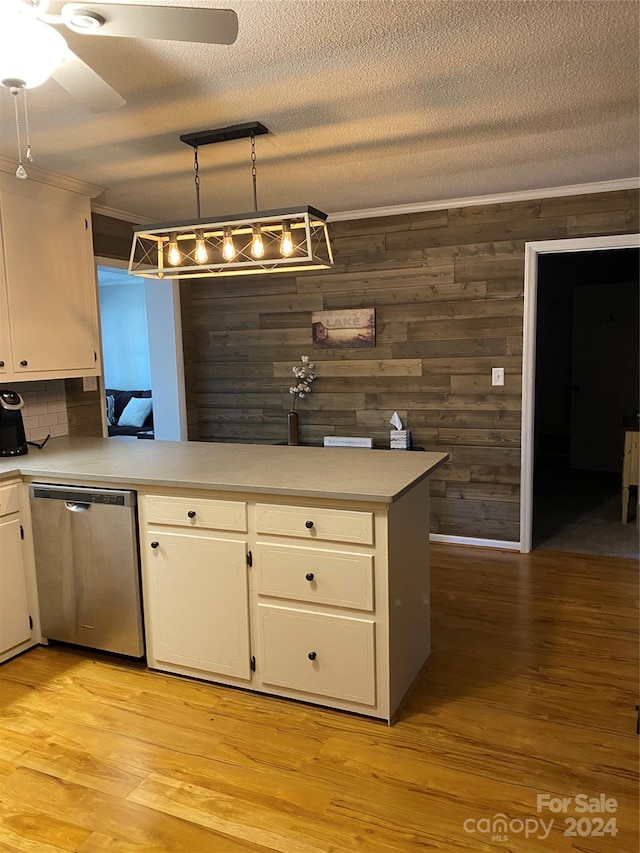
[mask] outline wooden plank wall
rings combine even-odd
[[[195,281],[183,292],[185,356],[191,439],[271,443],[285,440],[291,369],[303,353],[311,355],[319,374],[312,394],[299,405],[302,441],[320,442],[325,434],[372,436],[378,446],[388,447],[389,418],[396,409],[419,447],[449,452],[451,461],[432,478],[434,533],[515,541],[519,539],[520,443],[524,241],[638,232],[638,192],[618,192],[469,207],[333,223],[331,229],[337,265],[328,272]],[[376,349],[312,350],[310,313],[317,309],[376,308]],[[505,367],[505,387],[491,387],[492,366]]]

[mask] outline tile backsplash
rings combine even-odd
[[[9,388],[18,392],[24,400],[24,405],[22,413],[26,436],[28,441],[41,441],[49,435],[53,437],[69,434],[65,386],[65,380],[53,380],[5,384],[0,381],[0,388]]]

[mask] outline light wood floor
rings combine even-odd
[[[0,852],[13,853],[170,851],[174,853],[227,853],[279,851],[283,853],[376,853],[428,851],[600,851],[627,853],[638,850],[636,705],[638,701],[637,566],[633,561],[542,552],[530,555],[445,545],[433,546],[433,655],[398,723],[392,727],[363,718],[155,673],[136,666],[58,647],[36,649],[0,667]],[[606,797],[618,800],[614,814],[578,813],[573,802],[565,814],[536,810],[537,795]],[[499,813],[511,822],[505,839],[492,838],[491,823]],[[618,835],[593,836],[613,816]],[[547,838],[538,819],[555,821]],[[584,837],[562,834],[573,827],[569,818]]]

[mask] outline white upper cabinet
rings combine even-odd
[[[0,381],[5,380],[10,368],[10,346],[11,346],[9,329],[8,310],[6,298],[6,289],[4,275],[4,255],[3,251],[2,240],[0,240]]]
[[[30,380],[99,374],[97,302],[89,198],[76,192],[30,180],[22,181],[0,172],[0,226],[4,256],[0,281],[0,363],[0,379],[5,380]]]

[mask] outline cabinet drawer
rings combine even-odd
[[[0,516],[11,514],[19,511],[19,484],[16,483],[11,485],[0,487]]]
[[[267,543],[258,543],[254,553],[254,566],[257,578],[257,590],[259,594],[372,611],[374,606],[373,595],[373,555],[341,552]]]
[[[373,531],[373,513],[325,508],[262,504],[256,504],[256,520],[258,532],[299,537],[310,540],[323,540],[372,545],[374,540]]]
[[[246,503],[241,501],[230,501],[210,499],[162,496],[145,496],[144,500],[146,512],[146,519],[150,523],[184,526],[194,528],[204,528],[243,532],[247,532],[247,520]]]
[[[262,655],[260,675],[263,682],[289,689],[366,705],[375,705],[375,670],[374,625],[373,621],[259,604],[258,615]]]

